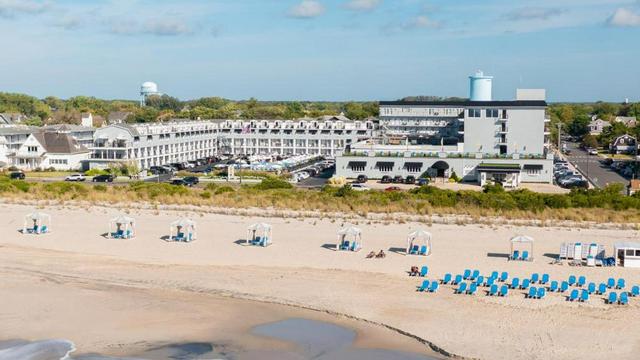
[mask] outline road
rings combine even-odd
[[[571,155],[566,156],[568,161],[578,168],[584,175],[588,177],[592,184],[599,188],[605,187],[607,185],[613,183],[622,183],[626,185],[628,183],[628,179],[619,174],[600,162],[601,158],[597,156],[590,155],[584,150],[580,149],[579,144],[575,143],[567,142],[567,148],[571,151]]]

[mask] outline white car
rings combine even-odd
[[[84,175],[80,174],[71,174],[65,178],[65,181],[70,181],[74,182],[79,181],[85,181],[86,179]]]
[[[355,191],[367,191],[371,190],[370,188],[365,185],[361,184],[353,183],[355,184],[351,184],[351,188]]]
[[[592,148],[588,149],[589,156],[590,155],[598,155],[598,153],[597,149]]]

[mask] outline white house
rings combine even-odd
[[[610,122],[603,120],[599,118],[596,118],[590,122],[588,126],[589,128],[589,133],[592,135],[600,135],[604,129],[605,128],[611,126]]]
[[[15,153],[10,156],[11,164],[23,170],[28,170],[52,168],[59,170],[71,170],[80,169],[82,161],[89,159],[91,151],[78,144],[77,140],[67,133],[45,132],[36,132],[31,134]]]
[[[616,138],[610,145],[610,152],[614,154],[634,154],[636,151],[637,142],[636,138],[628,134],[624,134]]]

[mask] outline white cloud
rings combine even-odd
[[[523,8],[516,9],[504,15],[506,19],[515,21],[530,20],[546,20],[552,17],[563,14],[565,11],[564,9],[556,8],[527,7]]]
[[[133,35],[144,34],[160,36],[173,36],[186,35],[192,33],[191,30],[185,22],[169,18],[157,18],[149,19],[143,22],[139,22],[131,19],[112,18],[106,21],[106,22],[110,32],[114,34],[123,35]]]
[[[608,19],[607,23],[612,26],[621,27],[640,27],[640,15],[628,9],[622,8],[618,8],[612,16]]]
[[[410,21],[406,24],[405,25],[406,28],[440,28],[442,24],[438,21],[431,20],[428,16],[425,15],[421,15],[416,17]]]
[[[288,15],[291,17],[305,19],[314,18],[324,14],[325,10],[324,6],[318,1],[314,0],[302,0],[302,2],[296,5],[289,10]]]
[[[378,7],[381,3],[383,1],[379,0],[350,0],[345,4],[346,8],[355,11],[371,11]]]
[[[21,0],[0,0],[0,17],[11,17],[18,14],[36,14],[41,13],[49,9],[52,5],[47,1]]]

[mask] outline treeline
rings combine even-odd
[[[342,113],[349,118],[358,120],[378,115],[378,102],[270,102],[253,99],[237,101],[216,97],[209,97],[185,101],[166,95],[149,97],[145,107],[140,106],[137,101],[121,100],[104,100],[91,97],[80,96],[64,99],[49,97],[42,99],[22,94],[0,93],[0,112],[25,114],[29,118],[25,123],[32,125],[67,123],[79,123],[82,113],[90,112],[100,122],[107,118],[111,112],[129,112],[126,122],[137,123],[164,121],[174,118],[203,119],[293,119],[305,117],[317,117],[325,115],[337,115]]]

